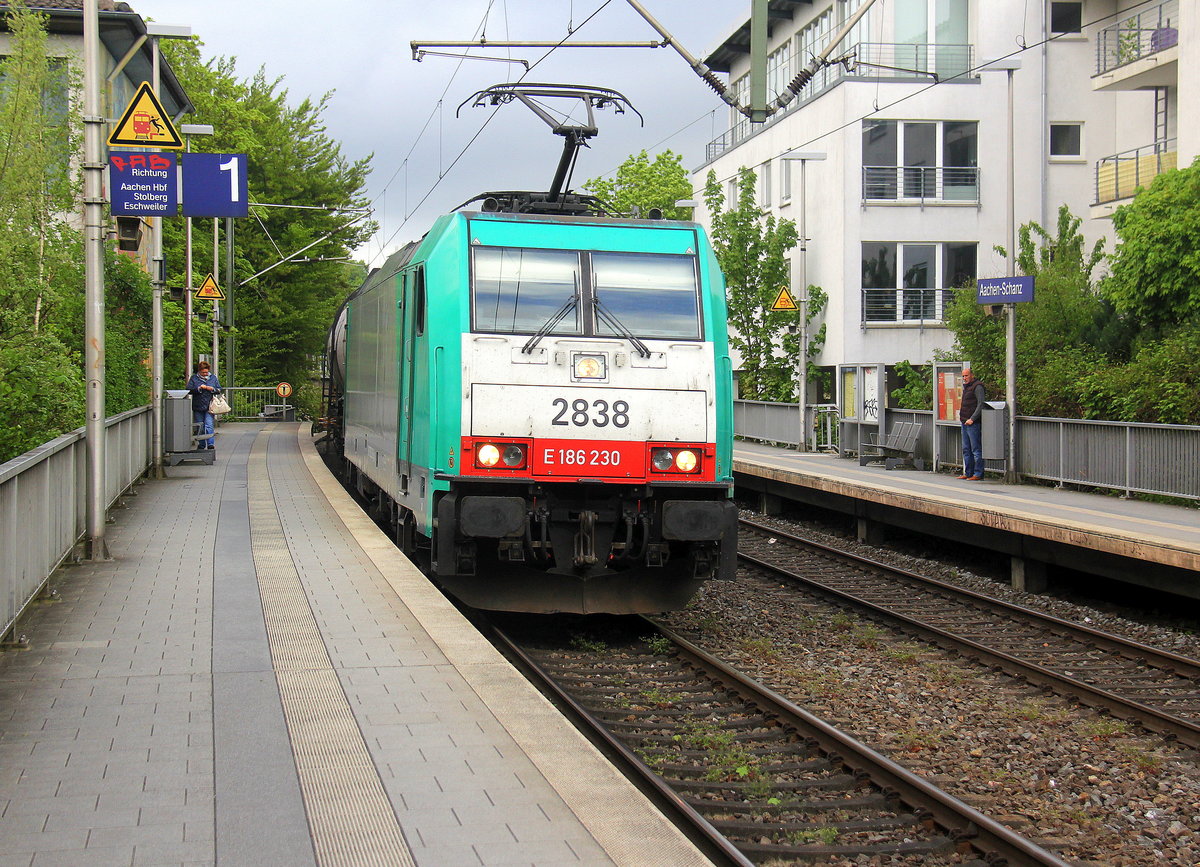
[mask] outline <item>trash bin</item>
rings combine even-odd
[[[985,460],[1006,460],[1008,433],[1008,421],[1007,404],[1003,401],[986,401],[983,405],[981,416],[982,455]]]
[[[182,452],[195,450],[195,446],[192,440],[193,415],[190,394],[185,390],[167,390],[163,398],[163,452]]]

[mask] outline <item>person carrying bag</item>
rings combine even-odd
[[[193,425],[199,427],[198,433],[202,435],[196,447],[198,450],[215,449],[214,432],[214,416],[212,405],[214,398],[220,395],[221,389],[218,379],[211,371],[209,363],[201,360],[196,366],[195,371],[188,381],[186,390],[192,395]],[[222,399],[227,411],[229,405]]]

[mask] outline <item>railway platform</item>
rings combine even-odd
[[[440,596],[336,484],[316,454],[306,428],[284,423],[224,425],[213,466],[185,464],[135,488],[106,534],[112,561],[68,567],[51,579],[59,601],[43,603],[22,624],[30,649],[0,655],[0,865],[214,864],[229,865],[432,865],[709,863]]]
[[[793,500],[836,511],[855,519],[859,540],[878,544],[891,526],[908,529],[984,548],[1010,558],[1013,586],[1032,591],[1046,589],[1048,564],[1102,575],[1113,580],[1200,599],[1200,509],[1047,486],[1010,485],[992,477],[979,482],[957,480],[953,475],[867,466],[826,453],[805,453],[741,440],[735,444],[734,469],[740,495],[757,493],[764,511],[774,511],[782,500]]]

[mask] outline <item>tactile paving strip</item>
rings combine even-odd
[[[258,435],[249,459],[248,494],[253,557],[258,578],[269,644],[317,859],[320,865],[416,865],[409,849],[325,647],[288,546],[277,511],[268,472],[266,452],[270,429]]]

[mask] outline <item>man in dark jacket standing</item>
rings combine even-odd
[[[957,478],[974,481],[982,480],[984,472],[984,462],[982,454],[982,442],[980,418],[986,397],[986,391],[983,383],[976,380],[969,366],[963,369],[963,390],[960,404],[959,415],[962,426],[963,474]]]

